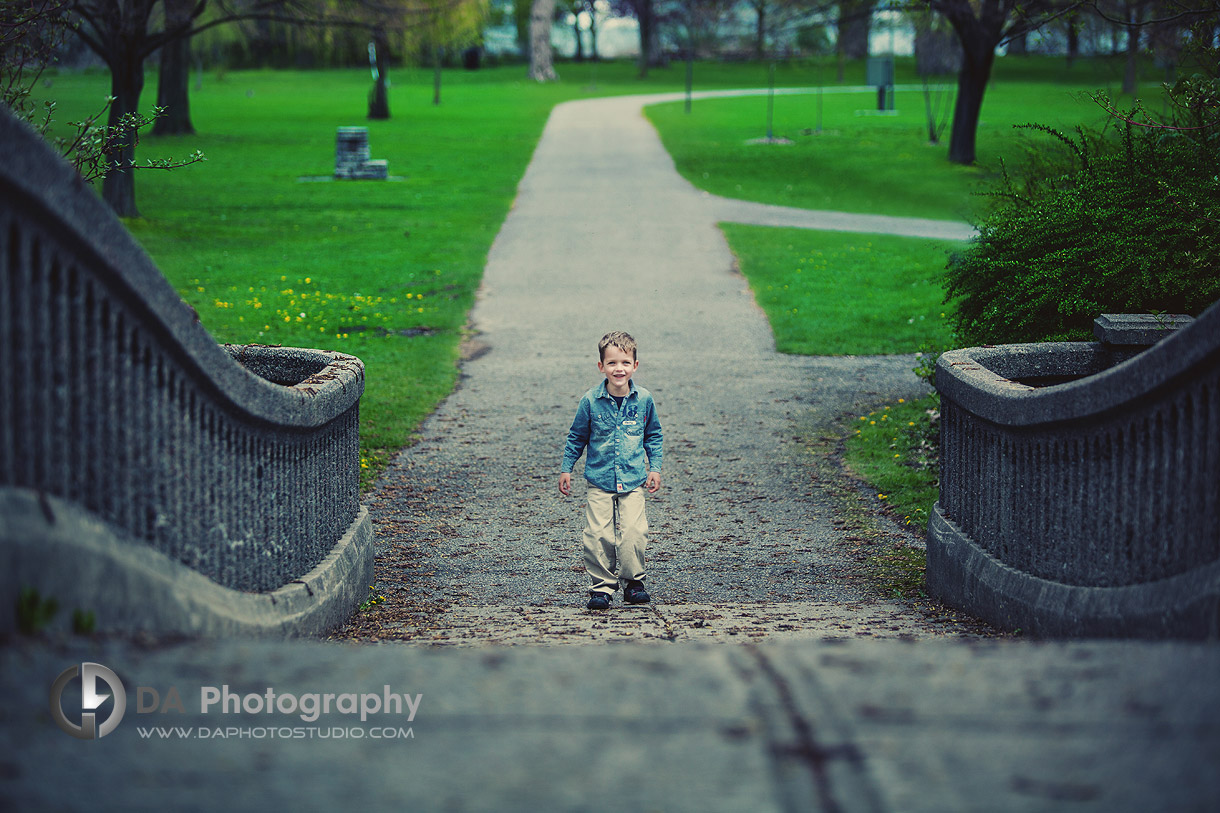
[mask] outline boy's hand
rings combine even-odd
[[[570,496],[571,490],[571,476],[570,472],[564,472],[560,474],[558,487],[560,492],[563,496]]]
[[[661,483],[661,479],[660,472],[654,471],[650,471],[647,477],[646,484],[646,488],[649,493],[654,493],[659,490]]]

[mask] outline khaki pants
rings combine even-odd
[[[583,554],[586,567],[591,579],[591,592],[613,593],[619,587],[619,580],[641,580],[645,579],[644,560],[648,527],[645,510],[645,493],[643,485],[629,492],[618,494],[607,492],[590,485],[587,491],[586,526],[583,537]]]

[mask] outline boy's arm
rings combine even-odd
[[[590,429],[591,411],[586,398],[582,398],[575,417],[568,434],[561,466],[561,472],[559,480],[559,491],[565,496],[569,496],[571,489],[571,474],[573,467],[584,451],[589,439]]]
[[[654,402],[650,400],[648,406],[647,415],[643,435],[643,445],[647,455],[650,474],[657,474],[657,482],[659,487],[659,474],[662,468],[663,448],[663,442],[662,429]]]

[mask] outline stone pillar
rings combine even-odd
[[[368,139],[368,131],[366,127],[338,127],[336,137],[335,169],[334,176],[338,179],[386,179],[388,175],[388,163],[384,160],[371,160]]]
[[[336,136],[335,173],[335,178],[349,178],[354,177],[364,162],[369,161],[370,153],[368,142],[368,132],[366,127],[338,127]]]

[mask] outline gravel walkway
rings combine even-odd
[[[912,371],[913,357],[796,357],[777,354],[765,316],[755,303],[716,224],[726,217],[765,224],[826,215],[729,201],[698,191],[679,176],[640,109],[657,96],[574,101],[555,108],[490,255],[458,388],[423,426],[420,441],[397,456],[370,499],[379,539],[378,586],[388,600],[339,636],[448,642],[546,642],[647,637],[672,640],[748,630],[761,635],[937,635],[961,629],[874,597],[860,583],[855,553],[861,541],[817,476],[805,439],[847,412],[926,392]],[[564,440],[580,394],[599,381],[596,342],[609,329],[625,329],[638,339],[640,364],[634,379],[654,393],[665,434],[663,490],[648,500],[651,540],[648,553],[650,608],[623,607],[620,595],[607,615],[584,611],[587,585],[580,554],[585,480],[577,475],[572,498],[561,498],[555,486]],[[903,232],[945,236],[945,223],[903,220]],[[864,231],[876,218],[832,215],[841,226]]]

